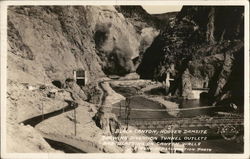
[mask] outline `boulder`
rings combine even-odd
[[[182,97],[186,99],[191,99],[193,98],[192,87],[190,74],[188,69],[186,69],[183,74],[182,77]]]

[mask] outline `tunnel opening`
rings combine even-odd
[[[58,80],[54,80],[53,82],[52,80],[52,84],[58,88],[62,89],[63,87],[63,86],[62,82]]]
[[[85,70],[81,69],[77,69],[79,70],[74,70],[73,75],[74,73],[74,80],[76,81],[76,85],[77,84],[80,86],[85,86],[86,84],[86,77],[85,72],[86,74]]]

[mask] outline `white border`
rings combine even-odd
[[[187,158],[198,159],[202,158],[211,159],[217,158],[222,159],[231,159],[250,158],[249,153],[249,140],[250,142],[249,133],[249,3],[247,0],[229,1],[200,1],[196,0],[192,1],[139,1],[141,0],[136,1],[132,0],[126,1],[121,0],[111,1],[107,0],[101,1],[95,1],[90,1],[0,1],[0,7],[1,15],[0,19],[1,29],[1,55],[0,53],[1,61],[1,158],[23,158],[27,159],[32,158],[46,159],[51,158],[63,158],[68,159],[79,158],[88,158],[88,159],[100,157],[104,159],[115,158],[134,158],[138,159],[145,158],[143,159],[162,158],[178,158],[185,159]],[[107,154],[103,153],[99,154],[92,153],[86,154],[67,154],[45,153],[6,153],[5,145],[6,141],[6,99],[6,82],[7,78],[6,74],[7,58],[7,5],[210,5],[245,5],[245,57],[245,79],[244,84],[245,88],[244,105],[245,106],[244,113],[245,120],[244,129],[244,154],[196,154],[198,153],[190,154],[155,154],[151,153],[131,154]]]

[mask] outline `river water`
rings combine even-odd
[[[176,118],[178,121],[178,118],[189,118],[203,116],[213,116],[216,111],[218,111],[217,108],[211,107],[212,108],[185,110],[187,108],[198,108],[207,107],[207,101],[200,101],[199,99],[191,100],[171,100],[179,104],[179,109],[185,109],[182,111],[178,111],[176,116],[170,115],[173,113],[168,112],[165,107],[157,103],[147,99],[145,97],[132,95],[129,101],[129,105],[131,109],[129,116],[129,120],[138,119],[144,120],[145,119],[155,119]],[[204,141],[200,141],[200,146],[186,146],[185,153],[243,153],[243,143],[239,143],[239,142],[235,140],[231,141],[224,140],[219,134],[216,134],[216,130],[206,127],[194,128],[198,130],[203,129],[207,129],[209,133],[213,133],[213,135],[207,134],[208,139]],[[122,123],[127,114],[125,110],[125,101],[114,104],[113,107],[112,112],[116,114]],[[143,109],[151,110],[157,110],[161,109],[166,111],[143,111]],[[191,143],[198,142],[196,141],[188,141]]]
[[[194,100],[185,100],[181,99],[177,100],[172,100],[175,102],[179,105],[178,109],[183,109],[182,111],[178,111],[173,114],[178,114],[176,115],[172,115],[172,113],[167,111],[167,109],[163,106],[153,101],[147,99],[147,98],[140,96],[132,96],[134,97],[129,97],[130,101],[129,105],[132,110],[130,112],[130,118],[132,119],[139,118],[143,119],[144,118],[150,119],[149,118],[153,119],[157,119],[179,117],[194,117],[204,115],[211,116],[213,113],[215,109],[213,107],[209,108],[206,103],[202,102],[201,101],[196,99]],[[115,104],[114,103],[114,107],[113,111],[116,115],[121,116],[125,116],[125,101],[122,101],[122,102]],[[142,111],[145,109],[149,109],[156,110],[161,109],[166,111]],[[206,107],[205,109],[197,109],[187,110],[184,108],[200,108],[202,107]]]

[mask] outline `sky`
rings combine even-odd
[[[158,14],[163,13],[176,11],[180,11],[182,7],[181,5],[175,6],[177,5],[167,6],[154,6],[150,5],[152,6],[141,6],[150,14]]]

